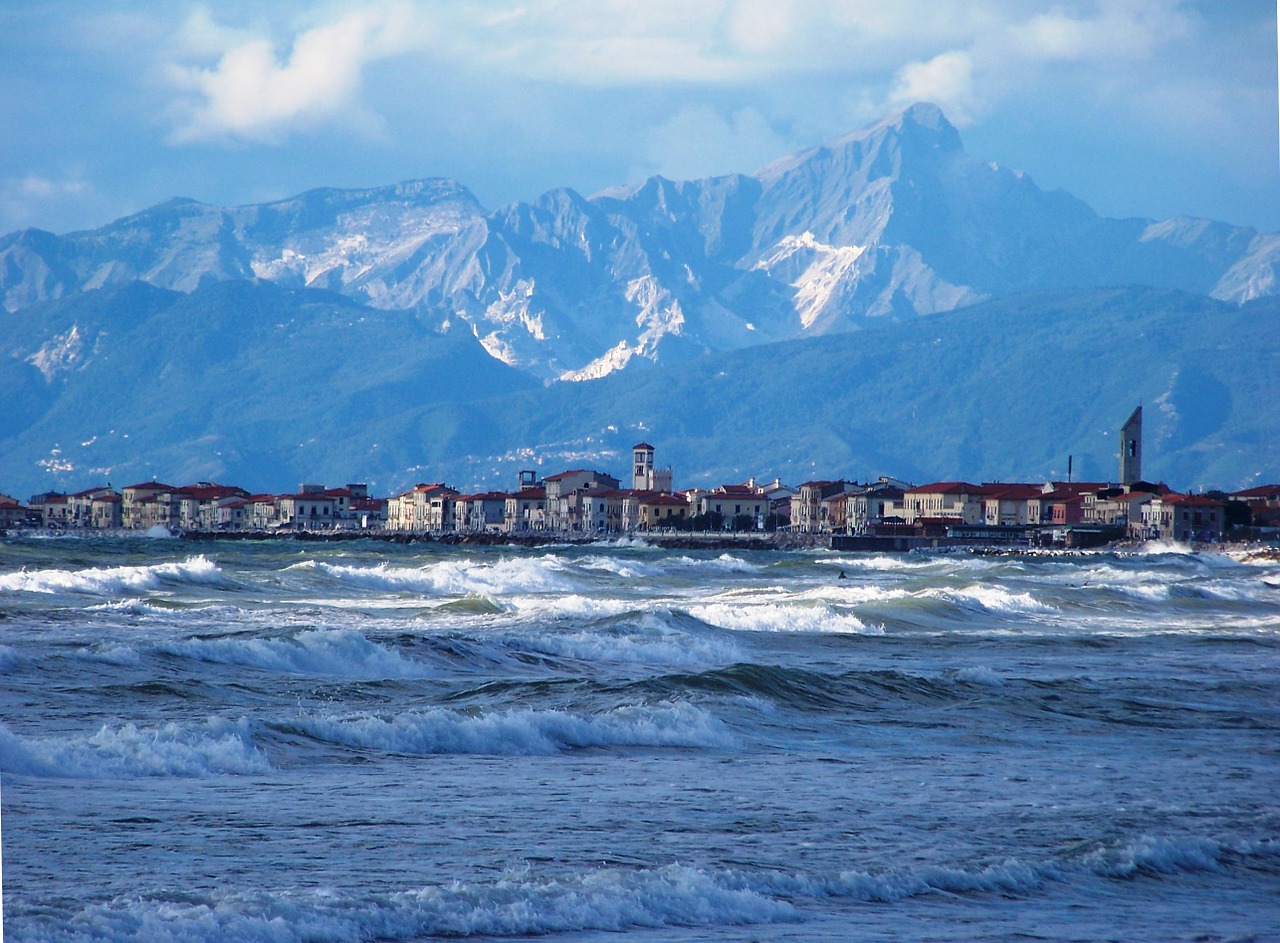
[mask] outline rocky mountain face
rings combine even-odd
[[[322,288],[377,309],[412,312],[415,325],[439,333],[466,331],[495,359],[541,379],[595,379],[636,364],[669,363],[773,341],[845,332],[883,321],[915,318],[1022,291],[1130,284],[1180,289],[1236,303],[1279,293],[1280,236],[1201,220],[1105,220],[1069,194],[1043,191],[1024,175],[978,161],[964,153],[958,132],[935,106],[920,103],[871,127],[773,163],[756,173],[680,182],[657,178],[587,198],[567,188],[488,212],[456,181],[432,179],[367,190],[319,190],[274,203],[225,209],[177,199],[95,230],[59,236],[31,229],[0,238],[0,295],[7,311],[135,281],[186,294],[215,282],[258,279],[287,288]]]

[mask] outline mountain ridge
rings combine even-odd
[[[0,294],[11,313],[41,301],[138,279],[187,293],[210,281],[262,278],[282,285],[331,289],[381,309],[404,310],[438,330],[467,329],[499,360],[543,379],[595,379],[610,372],[793,337],[857,330],[880,318],[910,319],[1021,291],[1127,283],[1176,288],[1239,302],[1277,292],[1280,238],[1208,220],[1105,220],[1069,193],[1041,190],[1029,176],[968,157],[959,133],[935,104],[919,103],[869,126],[769,163],[755,172],[675,182],[659,177],[586,196],[564,187],[487,211],[457,180],[431,178],[358,189],[319,188],[280,201],[223,208],[188,200],[168,201],[98,229],[60,236],[28,230],[0,238]]]

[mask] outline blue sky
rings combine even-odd
[[[32,225],[57,232],[88,228],[178,195],[223,205],[268,201],[320,186],[361,187],[431,176],[456,177],[491,208],[565,184],[588,193],[658,173],[677,179],[754,169],[776,157],[854,129],[919,99],[937,102],[961,131],[969,154],[1028,172],[1042,187],[1067,189],[1107,216],[1200,216],[1280,231],[1276,7],[1266,0],[1189,3],[1176,0],[926,0],[648,0],[644,4],[593,0],[407,0],[305,3],[10,0],[0,10],[0,233]]]

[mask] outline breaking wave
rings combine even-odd
[[[563,559],[550,555],[535,558],[505,557],[491,561],[478,561],[469,558],[447,559],[417,567],[396,567],[381,563],[371,566],[355,566],[308,560],[292,566],[291,570],[315,570],[344,583],[377,590],[445,595],[491,595],[514,592],[566,592],[574,588],[565,571]]]
[[[0,575],[0,592],[69,593],[108,596],[154,591],[180,584],[227,586],[230,582],[216,565],[200,554],[184,561],[141,566],[130,566],[76,570],[54,569],[30,571],[26,570]]]
[[[429,673],[424,666],[370,641],[361,633],[351,629],[322,629],[301,632],[288,637],[191,639],[160,645],[160,650],[170,654],[213,663],[236,665],[289,673],[353,677],[369,679],[419,677]]]
[[[598,715],[585,715],[556,710],[514,710],[474,714],[439,708],[396,714],[385,718],[368,714],[300,718],[281,725],[286,730],[347,747],[414,754],[549,755],[574,748],[671,747],[735,749],[738,741],[723,723],[704,710],[687,703],[668,703],[649,706],[623,706]]]
[[[867,624],[854,615],[841,612],[829,604],[793,605],[767,603],[736,605],[721,603],[691,605],[688,611],[697,618],[717,627],[739,631],[855,634],[883,634],[883,627]]]
[[[978,867],[923,865],[877,871],[852,869],[833,874],[698,868],[680,864],[634,869],[607,867],[576,873],[539,873],[531,864],[509,869],[489,881],[456,881],[382,894],[305,890],[291,891],[237,890],[121,898],[85,906],[57,924],[45,913],[9,921],[16,938],[76,942],[92,940],[127,943],[164,939],[204,943],[301,943],[305,941],[373,939],[399,941],[458,936],[514,937],[669,928],[700,928],[804,922],[806,902],[833,898],[890,904],[921,896],[964,897],[1026,897],[1051,884],[1083,879],[1124,880],[1133,876],[1127,868],[1095,863],[1094,851],[1081,857],[1025,862],[1013,859]],[[1144,865],[1150,877],[1223,870],[1236,861],[1275,856],[1280,850],[1270,841],[1227,844],[1205,839],[1142,839],[1096,849],[1102,857],[1140,846],[1150,851]]]
[[[152,728],[140,728],[131,723],[116,727],[105,725],[89,736],[29,738],[16,734],[0,722],[0,764],[6,772],[52,778],[92,778],[125,779],[156,776],[199,777],[217,774],[241,774],[262,773],[270,768],[265,756],[253,745],[246,722],[212,718],[195,730],[174,723]]]

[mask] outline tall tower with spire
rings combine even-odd
[[[1142,407],[1138,406],[1121,429],[1120,439],[1119,484],[1126,485],[1142,480]]]

